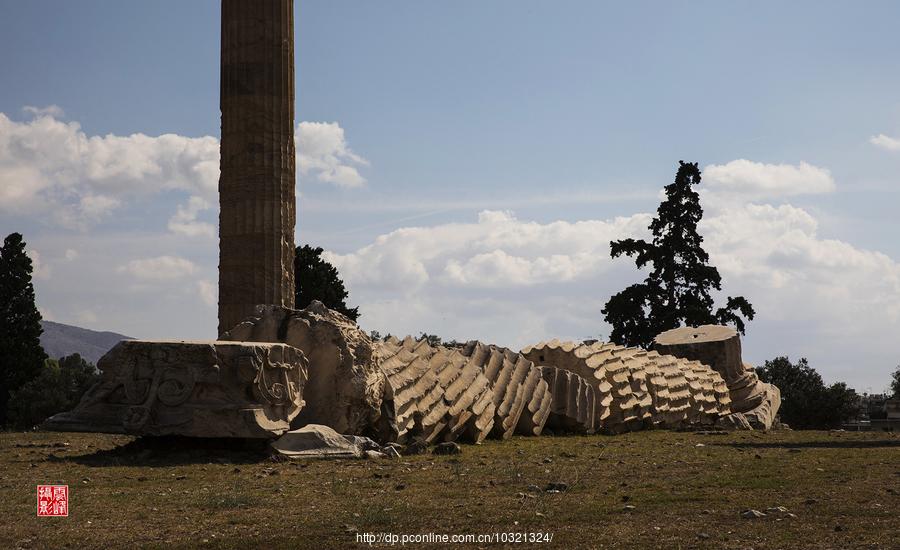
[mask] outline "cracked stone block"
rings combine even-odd
[[[277,306],[258,306],[255,314],[247,318],[223,335],[221,339],[254,342],[281,342],[301,350],[309,361],[309,378],[305,392],[306,405],[291,425],[297,429],[307,424],[323,424],[343,434],[367,435],[379,421],[384,390],[385,376],[380,367],[380,358],[374,349],[372,340],[349,318],[324,306],[321,302],[315,301],[304,309],[295,310]]]
[[[676,428],[688,424],[712,424],[718,417],[730,412],[730,399],[722,376],[703,364],[636,348],[628,348],[608,343],[595,342],[582,344],[552,340],[527,347],[521,353],[538,365],[554,367],[577,374],[593,388],[595,395],[595,422],[597,429],[610,433],[618,433],[653,426]]]
[[[660,353],[697,361],[709,366],[721,375],[727,385],[731,401],[731,410],[735,413],[742,413],[749,424],[756,429],[768,429],[772,426],[781,402],[780,391],[777,387],[759,380],[753,367],[743,361],[739,333],[730,327],[717,325],[705,325],[698,327],[683,327],[660,333],[654,340],[653,348]]]
[[[289,431],[291,422],[304,406],[303,393],[307,378],[307,360],[299,349],[283,344],[222,341],[154,341],[131,340],[121,342],[99,360],[101,380],[88,390],[74,410],[54,415],[43,424],[49,430],[208,437],[272,438]]]
[[[590,434],[596,432],[596,396],[594,388],[584,379],[573,372],[554,367],[542,366],[540,368],[543,379],[547,382],[552,398],[550,412],[545,426],[557,432],[572,432]]]
[[[387,377],[387,388],[384,401],[381,433],[388,439],[396,441],[419,439],[429,442],[457,440],[479,442],[487,437],[506,438],[515,433],[530,435],[539,434],[550,413],[551,395],[539,369],[521,355],[506,349],[473,341],[459,348],[429,345],[426,341],[406,337],[403,341],[391,337],[378,344],[382,359],[381,367]]]

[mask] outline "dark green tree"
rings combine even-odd
[[[99,374],[94,365],[83,359],[78,353],[57,359],[46,359],[39,375],[12,393],[8,406],[10,426],[22,429],[29,429],[38,425],[51,415],[73,409],[78,403],[81,397],[99,378]]]
[[[31,276],[33,268],[31,259],[27,255],[22,235],[18,233],[13,233],[6,237],[0,252],[0,427],[7,423],[7,406],[11,393],[38,375],[47,356],[40,344],[41,326],[41,316],[35,305],[35,297]]]
[[[433,346],[441,346],[442,342],[442,338],[435,334],[429,334],[422,331],[416,339],[418,341],[426,341],[428,345]]]
[[[892,396],[896,398],[900,398],[900,366],[899,364],[892,374],[892,379],[890,385],[890,389]]]
[[[805,358],[801,358],[796,364],[791,362],[788,357],[778,357],[755,369],[757,374],[762,381],[774,384],[780,389],[782,402],[779,412],[780,418],[791,427],[797,429],[824,429],[837,427],[857,414],[859,400],[854,390],[841,381],[826,387],[820,374],[811,367]]]
[[[300,309],[305,308],[314,300],[318,300],[330,309],[340,312],[356,322],[360,315],[357,307],[349,308],[344,301],[349,297],[337,270],[333,265],[321,258],[323,251],[321,247],[314,248],[308,245],[296,248],[294,267],[295,271],[295,308]]]
[[[750,303],[743,297],[728,297],[725,306],[715,310],[711,292],[721,290],[721,278],[717,269],[709,264],[709,256],[702,246],[703,237],[696,230],[703,213],[697,192],[691,188],[701,182],[701,174],[697,164],[679,161],[680,165],[674,183],[665,187],[666,198],[661,203],[649,227],[653,237],[651,242],[629,238],[611,242],[611,257],[616,258],[623,254],[634,258],[638,270],[650,264],[653,268],[644,282],[632,285],[610,298],[602,310],[608,323],[613,327],[609,339],[620,345],[649,347],[657,333],[684,325],[695,326],[706,324],[733,324],[743,335],[745,328],[743,317],[752,320],[755,313]]]

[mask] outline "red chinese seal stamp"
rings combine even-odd
[[[68,503],[68,485],[37,485],[37,517],[67,517],[69,512]]]

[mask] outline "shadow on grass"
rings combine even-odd
[[[62,462],[72,462],[91,467],[126,466],[145,467],[165,467],[169,466],[213,463],[228,464],[249,464],[275,460],[268,446],[268,440],[197,438],[175,436],[162,436],[158,437],[140,437],[126,444],[111,449],[98,451],[91,454],[72,456],[51,456],[48,460]]]
[[[787,442],[742,442],[720,443],[709,443],[708,446],[721,446],[738,448],[759,449],[771,449],[775,448],[792,449],[851,449],[900,447],[900,439],[886,439],[884,440],[865,440],[831,441]]]

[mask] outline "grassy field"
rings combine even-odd
[[[458,547],[731,548],[900,548],[900,433],[791,432],[711,434],[653,431],[623,435],[516,438],[466,447],[456,456],[417,455],[398,459],[287,462],[270,459],[264,453],[217,442],[199,445],[181,440],[148,441],[100,434],[0,433],[0,548],[113,548],[138,546],[154,548],[336,548],[369,546],[357,541],[357,533],[423,534],[552,533],[550,543],[454,545]],[[36,484],[69,484],[70,512],[69,518],[37,518]],[[788,509],[752,520],[740,515],[748,507],[763,511],[780,505]],[[544,491],[549,483],[566,483],[566,491]]]

